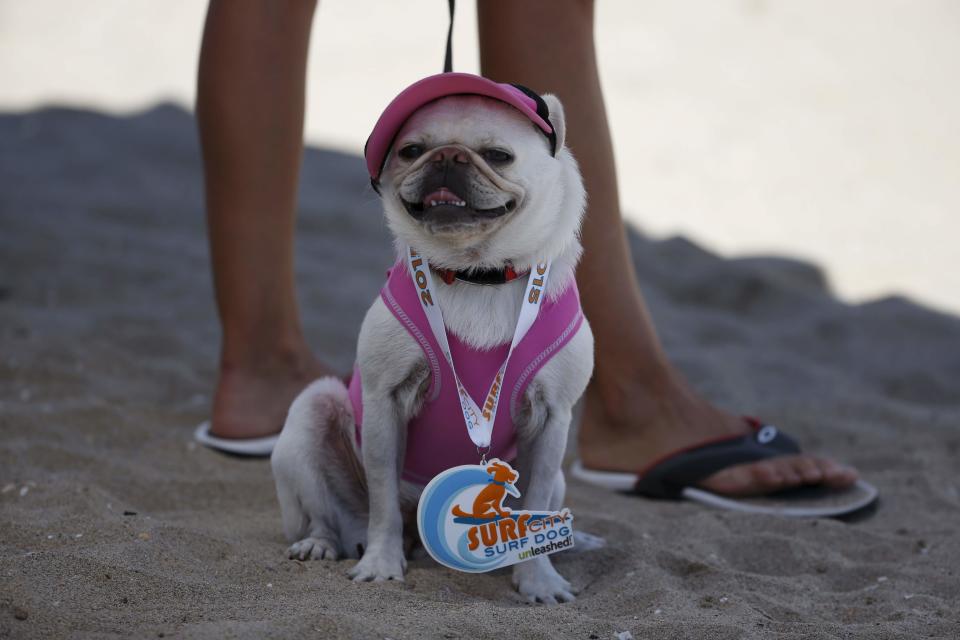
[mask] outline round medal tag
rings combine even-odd
[[[430,555],[438,562],[452,569],[471,573],[485,572],[573,547],[573,517],[568,509],[552,512],[513,510],[502,505],[507,496],[519,498],[520,494],[515,485],[520,475],[507,463],[493,458],[485,465],[464,465],[451,468],[434,477],[422,492],[418,506],[417,521],[422,543]]]

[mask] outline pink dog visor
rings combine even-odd
[[[477,75],[464,73],[446,72],[425,78],[409,86],[391,101],[378,120],[365,146],[365,158],[372,183],[376,187],[390,148],[403,125],[418,109],[439,98],[455,95],[479,95],[499,100],[516,108],[536,125],[549,139],[552,155],[556,154],[556,136],[549,118],[549,111],[543,99],[533,91],[520,85],[502,84]]]

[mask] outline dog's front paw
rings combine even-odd
[[[575,600],[576,591],[567,580],[562,577],[553,567],[548,558],[540,558],[519,564],[514,566],[513,581],[519,593],[531,603],[556,604],[560,602],[571,602]]]
[[[291,559],[307,560],[309,559],[318,560],[322,559],[331,560],[337,560],[339,557],[339,553],[334,543],[328,540],[312,537],[307,537],[291,545],[287,551],[287,557]]]
[[[406,568],[406,561],[400,548],[395,552],[369,547],[361,559],[347,574],[355,581],[371,581],[378,582],[390,580],[403,581],[403,575]]]

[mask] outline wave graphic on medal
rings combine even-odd
[[[464,465],[450,468],[434,477],[422,492],[418,506],[417,523],[422,543],[430,555],[439,563],[456,570],[474,573],[484,572],[572,548],[574,544],[573,533],[573,516],[567,508],[557,512],[547,511],[511,510],[502,504],[508,496],[519,498],[520,494],[515,484],[520,476],[509,464],[498,459],[493,459],[484,465]]]

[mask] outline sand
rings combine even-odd
[[[200,171],[193,120],[180,108],[163,106],[127,118],[59,108],[0,115],[0,637],[381,638],[608,638],[627,630],[637,638],[956,638],[960,633],[960,319],[931,311],[898,297],[853,306],[839,302],[815,265],[773,257],[722,259],[682,237],[655,240],[630,231],[639,275],[667,349],[696,387],[720,405],[761,415],[796,434],[808,447],[853,463],[883,492],[878,508],[851,520],[791,521],[613,495],[572,481],[568,501],[582,528],[609,540],[602,551],[557,555],[557,565],[583,592],[575,604],[544,608],[521,604],[504,572],[475,576],[453,573],[424,558],[412,562],[405,584],[352,584],[344,575],[350,564],[287,561],[268,462],[230,459],[192,444],[191,429],[207,415],[218,345],[202,211]],[[352,363],[357,327],[390,262],[389,240],[359,157],[311,148],[306,154],[298,237],[298,282],[308,335],[319,353],[342,370]]]

